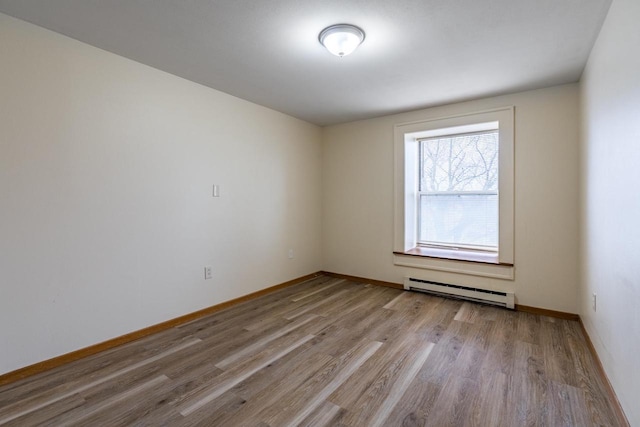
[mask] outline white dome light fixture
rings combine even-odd
[[[363,30],[353,25],[347,24],[337,24],[328,27],[322,30],[319,35],[319,41],[328,51],[334,55],[341,57],[348,55],[354,51],[365,39],[365,34]]]

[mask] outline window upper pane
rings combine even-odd
[[[498,130],[465,134],[449,135],[424,139],[420,141],[420,191],[427,192],[457,192],[498,191],[498,169],[499,135]]]

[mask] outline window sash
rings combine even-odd
[[[433,136],[419,138],[415,138],[418,150],[418,191],[423,192],[423,179],[425,155],[426,146],[429,142],[434,141],[449,140],[475,136],[496,135],[498,138],[496,141],[496,152],[498,160],[499,158],[500,147],[499,136],[499,128],[495,128],[486,130],[463,132],[449,133]],[[499,159],[496,166],[498,170],[498,175],[499,177]],[[446,191],[442,191],[441,194],[446,194]],[[499,187],[499,183],[494,183]],[[447,129],[443,129],[443,131],[447,131]],[[469,190],[473,192],[477,190]]]
[[[475,131],[465,132],[448,132],[444,128],[442,134],[419,138],[415,138],[419,150],[418,171],[419,188],[416,194],[416,206],[418,211],[416,218],[416,244],[423,247],[440,248],[455,250],[467,250],[498,253],[498,241],[499,219],[497,218],[495,234],[491,233],[489,239],[494,236],[496,240],[496,245],[483,245],[480,240],[486,240],[486,236],[477,236],[475,243],[471,237],[467,242],[438,240],[423,240],[423,237],[439,237],[436,231],[427,229],[427,225],[423,224],[424,218],[423,213],[424,203],[437,203],[436,199],[423,199],[427,197],[447,196],[451,203],[451,196],[498,196],[498,189],[490,190],[442,191],[422,191],[424,167],[423,163],[425,146],[433,141],[461,139],[477,136],[499,136],[499,128]],[[455,227],[461,225],[465,227],[464,222],[451,225]],[[449,235],[451,240],[455,240],[455,235]],[[496,209],[499,205],[499,198],[496,202]],[[490,220],[485,226],[492,226]],[[482,203],[482,199],[477,199],[478,203]],[[498,141],[496,149],[500,150]]]
[[[497,127],[496,129],[477,131],[470,132],[454,133],[445,133],[441,135],[418,138],[414,139],[418,142],[423,142],[450,138],[470,136],[481,135],[499,134],[499,130]]]
[[[490,190],[486,191],[480,190],[473,190],[471,191],[419,191],[417,196],[428,195],[426,196],[433,195],[498,195],[498,190]]]
[[[417,192],[416,206],[418,211],[416,218],[416,244],[423,247],[442,248],[453,250],[467,250],[484,252],[497,253],[499,248],[498,243],[494,245],[470,244],[458,242],[453,242],[429,240],[421,240],[422,220],[422,198],[432,196],[498,196],[498,190],[491,191],[443,191],[439,192],[427,191],[421,191]],[[499,212],[498,214],[496,236],[496,241],[499,242]],[[499,203],[499,200],[495,202]]]

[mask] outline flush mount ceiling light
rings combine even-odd
[[[347,24],[336,24],[328,27],[322,30],[319,35],[319,41],[329,52],[337,56],[342,57],[350,54],[362,43],[365,37],[365,33],[359,28],[353,25]]]

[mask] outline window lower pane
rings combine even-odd
[[[428,244],[437,244],[457,246],[472,246],[487,247],[487,249],[496,249],[498,244],[498,194],[437,194],[429,195],[421,194],[420,198],[419,243]]]

